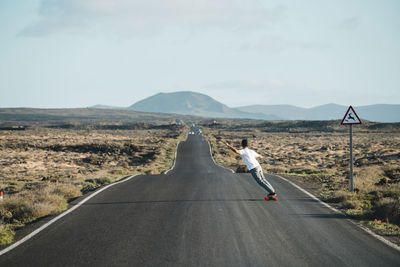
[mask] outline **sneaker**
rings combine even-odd
[[[275,192],[273,193],[268,194],[268,196],[264,198],[267,200],[271,200],[271,199],[275,201],[277,201],[277,196]]]

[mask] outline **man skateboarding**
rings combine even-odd
[[[226,144],[232,151],[241,156],[247,167],[257,183],[267,190],[269,194],[265,198],[265,200],[272,200],[270,199],[277,200],[275,191],[271,184],[265,179],[262,169],[256,158],[262,158],[262,156],[253,150],[248,148],[248,143],[247,139],[243,139],[241,143],[243,148],[243,149],[239,150],[232,146],[226,142]]]

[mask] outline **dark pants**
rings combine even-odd
[[[268,182],[264,176],[261,166],[258,166],[250,170],[250,172],[259,185],[260,185],[264,188],[271,194],[275,193],[275,191],[271,184]]]

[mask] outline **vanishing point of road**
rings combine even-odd
[[[167,174],[153,175],[140,175],[101,192],[24,243],[0,257],[0,266],[185,266],[368,266],[400,266],[400,253],[367,233],[341,215],[322,205],[287,182],[273,175],[266,175],[278,192],[279,202],[264,200],[265,192],[249,174],[235,174],[213,163],[208,143],[199,135],[188,135],[187,141],[179,143],[175,167]]]

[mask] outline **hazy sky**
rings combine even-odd
[[[0,107],[83,107],[99,104],[127,106],[158,92],[193,91],[204,93],[232,107],[253,104],[290,104],[307,107],[329,103],[363,105],[379,103],[400,104],[400,0],[306,0],[302,1],[254,0],[19,0],[0,0]]]

